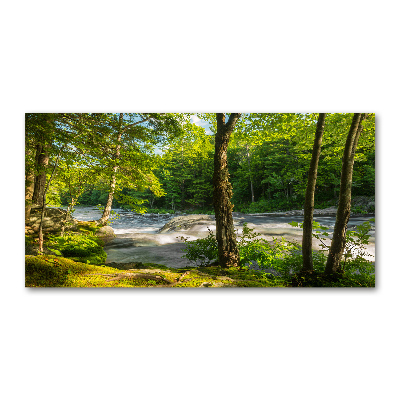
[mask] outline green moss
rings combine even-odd
[[[115,269],[106,267],[94,266],[82,263],[66,258],[49,255],[43,255],[39,256],[25,256],[25,286],[30,287],[51,287],[74,286],[74,278],[93,272],[110,273],[119,272]]]
[[[78,221],[77,226],[77,228],[78,232],[83,233],[96,233],[100,228],[95,221]]]
[[[83,263],[67,258],[50,255],[26,256],[26,287],[157,287],[161,286],[178,287],[263,287],[278,286],[277,282],[263,278],[258,273],[254,274],[247,271],[224,270],[217,267],[213,268],[207,272],[207,268],[200,269],[192,268],[171,269],[161,265],[153,264],[134,264],[136,267],[123,270],[106,266]]]
[[[54,258],[49,258],[45,256],[26,256],[25,272],[26,276],[25,285],[29,286],[48,287],[61,286],[65,283],[68,273],[68,267],[62,264],[58,263],[58,260]]]
[[[75,235],[56,236],[51,236],[47,244],[48,248],[57,254],[64,257],[69,257],[78,262],[86,262],[96,264],[101,264],[105,262],[107,255],[104,250],[102,241],[92,234],[81,234]]]

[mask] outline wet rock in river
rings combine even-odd
[[[211,221],[215,221],[215,217],[210,215],[204,215],[198,214],[200,215],[193,215],[179,216],[172,219],[159,230],[158,233],[162,233],[185,230],[188,229],[194,225],[209,225]]]

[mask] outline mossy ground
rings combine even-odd
[[[265,287],[288,286],[281,282],[269,278],[265,274],[254,271],[240,271],[236,269],[230,269],[226,270],[219,267],[186,268],[176,269],[168,268],[162,265],[152,264],[133,263],[123,266],[124,269],[118,269],[110,266],[86,264],[66,258],[49,255],[41,255],[39,256],[26,256],[26,287]]]

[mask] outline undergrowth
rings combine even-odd
[[[323,240],[328,235],[327,228],[315,223],[316,232],[312,235],[320,240],[322,249],[312,252],[314,273],[308,276],[302,276],[301,271],[303,264],[301,248],[300,244],[289,241],[284,238],[278,239],[274,238],[272,243],[262,238],[245,224],[243,226],[243,232],[241,237],[236,237],[240,256],[239,270],[245,271],[256,270],[263,271],[268,274],[268,279],[273,279],[285,286],[328,286],[357,287],[362,286],[371,287],[375,286],[375,268],[373,263],[367,260],[368,255],[365,248],[369,238],[368,232],[371,228],[370,222],[365,222],[353,231],[348,231],[345,254],[341,264],[342,272],[335,276],[326,276],[324,273],[329,247]],[[216,237],[210,229],[207,237],[191,241],[184,237],[180,237],[186,244],[184,257],[194,265],[201,267],[217,263],[218,255],[218,249]],[[302,226],[295,222],[290,225]]]

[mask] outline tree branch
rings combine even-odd
[[[141,124],[141,123],[146,122],[152,118],[151,116],[146,117],[148,118],[143,119],[140,121],[127,125],[122,131],[124,134],[126,131],[126,130],[136,125]],[[165,113],[161,113],[160,115],[165,115]]]
[[[226,125],[227,130],[228,130],[232,129],[235,125],[237,121],[240,117],[243,114],[241,113],[231,113],[228,121]]]

